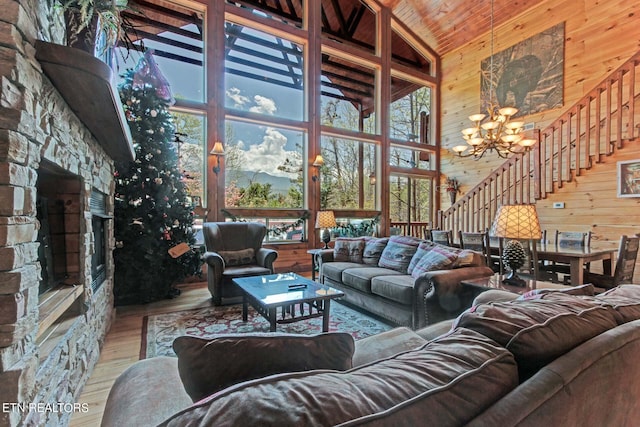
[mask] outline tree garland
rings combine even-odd
[[[339,225],[333,228],[334,232],[339,235],[345,237],[353,237],[368,236],[372,236],[377,226],[380,221],[380,215],[378,215],[371,220],[364,220],[356,225],[349,223],[345,225]]]
[[[371,236],[375,232],[376,228],[380,221],[380,215],[378,215],[371,220],[364,220],[356,225],[350,223],[343,225],[340,224],[331,229],[337,235],[345,237]],[[306,212],[293,223],[280,227],[271,227],[267,229],[267,232],[276,235],[280,235],[295,229],[304,224],[305,221],[309,219],[310,215],[308,211],[304,211]],[[248,222],[248,220],[237,216],[225,209],[220,210],[225,217],[237,222]]]
[[[300,217],[293,223],[280,227],[276,227],[276,226],[268,228],[267,232],[271,234],[278,235],[284,234],[299,227],[299,226],[303,225],[306,220],[309,219],[310,215],[308,211],[305,211],[303,215]],[[240,222],[248,222],[248,220],[238,217],[223,208],[221,211],[225,217],[229,218],[233,221]]]

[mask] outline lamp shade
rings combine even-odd
[[[504,205],[499,208],[489,233],[494,236],[513,239],[537,239],[541,238],[541,230],[536,210],[534,205],[525,205]]]
[[[223,146],[221,142],[215,142],[214,146],[210,153],[212,155],[225,155]]]
[[[315,159],[312,165],[315,167],[321,167],[323,164],[324,166],[324,161],[322,155],[318,154]]]
[[[332,228],[337,226],[337,225],[333,211],[318,211],[316,219],[315,228]]]

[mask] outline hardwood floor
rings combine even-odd
[[[92,427],[100,425],[105,403],[110,389],[116,378],[128,367],[139,359],[143,318],[148,315],[205,307],[211,305],[211,296],[207,288],[206,282],[178,285],[182,292],[179,297],[160,301],[146,305],[117,307],[116,318],[106,338],[98,364],[84,388],[78,402],[89,404],[89,411],[85,413],[75,413],[70,422],[71,427]]]

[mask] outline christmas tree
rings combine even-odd
[[[173,101],[169,87],[149,51],[139,62],[134,70],[128,70],[119,89],[121,99],[132,135],[136,157],[134,161],[116,164],[116,180],[114,215],[116,249],[114,253],[115,268],[114,289],[116,305],[145,303],[178,295],[175,283],[186,277],[200,273],[200,254],[191,248],[195,242],[192,206],[188,200],[178,163],[178,155],[174,142],[174,127],[169,109]]]

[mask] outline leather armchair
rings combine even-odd
[[[241,293],[232,282],[233,278],[260,275],[273,274],[273,264],[277,257],[277,251],[261,247],[267,231],[264,224],[244,222],[208,222],[203,224],[203,232],[206,251],[203,258],[208,267],[207,274],[208,287],[212,297],[214,305],[221,305],[228,299],[241,296]]]

